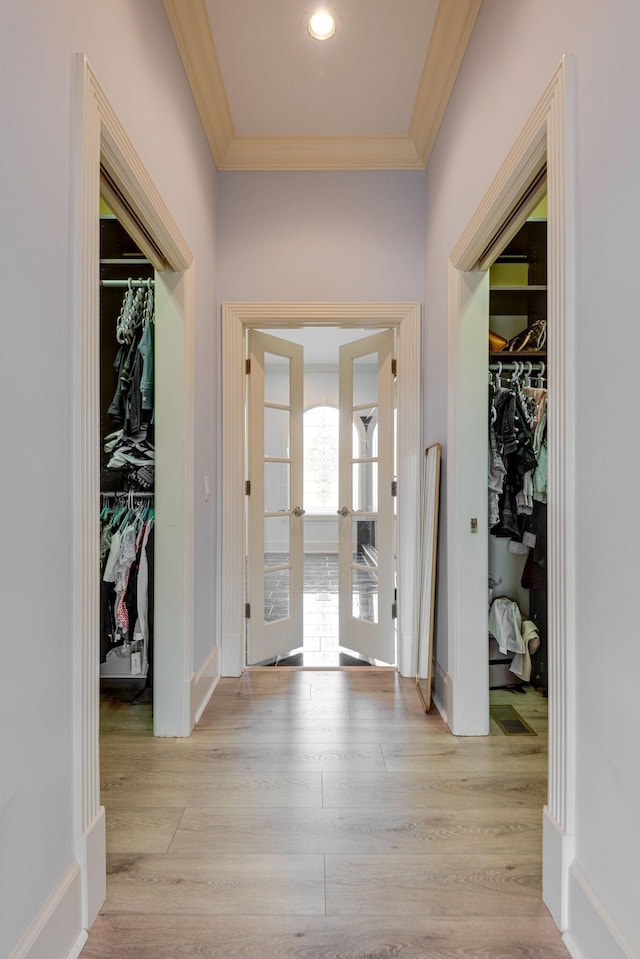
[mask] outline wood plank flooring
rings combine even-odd
[[[191,739],[152,739],[150,706],[104,703],[101,730],[102,799],[107,811],[108,897],[82,953],[83,959],[410,959],[561,959],[569,956],[541,899],[541,823],[546,791],[546,702],[537,694],[492,693],[492,701],[512,703],[539,734],[535,737],[505,737],[494,725],[491,737],[453,738],[436,712],[424,715],[414,684],[389,670],[302,671],[273,669],[247,672],[241,679],[222,679]]]

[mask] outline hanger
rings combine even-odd
[[[502,362],[498,360],[498,368],[497,372],[495,376],[495,386],[496,390],[501,389],[501,376],[503,367],[502,366]]]
[[[529,360],[526,365],[526,372],[524,376],[524,382],[525,386],[530,387],[531,385],[531,375],[533,367]]]

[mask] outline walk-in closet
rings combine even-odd
[[[519,712],[527,697],[547,698],[547,378],[549,359],[547,351],[547,228],[545,196],[501,252],[490,268],[490,298],[488,386],[489,612],[489,680],[492,704],[514,702]],[[508,697],[497,691],[508,691]]]
[[[101,200],[100,223],[100,622],[100,676],[102,697],[128,704],[151,704],[153,688],[154,577],[154,499],[155,475],[154,410],[154,269],[103,200]]]

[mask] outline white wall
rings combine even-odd
[[[425,408],[427,442],[446,440],[447,259],[564,53],[577,53],[579,94],[578,211],[578,308],[576,462],[578,481],[575,500],[578,520],[575,575],[577,586],[577,809],[576,862],[570,883],[569,939],[576,954],[586,959],[640,954],[640,882],[635,864],[640,854],[640,828],[637,813],[640,779],[634,709],[640,661],[636,622],[638,518],[634,508],[639,460],[636,405],[637,359],[640,348],[635,235],[640,214],[640,127],[638,117],[640,7],[635,0],[614,0],[606,5],[594,0],[485,0],[427,173],[426,310],[429,320]],[[448,669],[445,562],[440,566],[437,653],[441,667]],[[588,895],[580,894],[577,876]]]
[[[0,407],[2,411],[2,504],[0,508],[3,682],[0,712],[0,956],[9,956],[73,859],[72,788],[71,529],[71,401],[72,358],[70,285],[73,243],[71,232],[71,168],[74,53],[84,52],[196,258],[196,425],[197,475],[216,473],[214,229],[215,172],[162,7],[154,0],[112,0],[107,4],[70,0],[32,0],[27,4],[5,4],[0,31],[0,124],[2,131],[0,202],[3,290],[3,347],[0,357]],[[205,504],[198,487],[196,527],[197,572],[196,667],[213,643],[215,610],[211,584],[214,580],[215,501]]]
[[[424,172],[311,173],[224,173],[218,177],[218,294],[221,301],[379,301],[422,300],[424,292]]]

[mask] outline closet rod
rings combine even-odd
[[[141,287],[154,286],[154,279],[133,279],[129,280],[111,279],[101,279],[100,284],[105,287],[123,288],[134,287]]]
[[[490,363],[488,369],[492,372],[501,372],[506,373],[515,372],[519,370],[525,375],[531,375],[535,373],[545,373],[547,369],[547,365],[543,362],[533,362],[527,361],[519,362],[515,362],[504,363],[496,362]]]
[[[133,499],[148,498],[153,498],[155,494],[151,492],[135,491],[106,492],[101,492],[100,495],[105,498],[128,498],[130,495]]]

